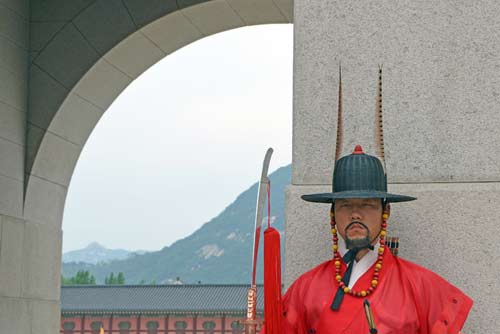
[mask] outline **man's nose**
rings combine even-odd
[[[360,220],[362,216],[359,209],[360,208],[354,207],[351,213],[351,219],[354,220]]]

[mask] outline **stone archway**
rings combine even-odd
[[[48,0],[31,2],[29,21],[26,25],[30,27],[28,88],[28,111],[26,117],[26,141],[24,171],[24,182],[20,180],[16,184],[24,183],[12,198],[19,199],[18,212],[4,211],[0,217],[2,232],[2,246],[0,277],[8,279],[0,287],[4,292],[0,297],[0,329],[18,333],[40,332],[53,334],[59,331],[60,270],[62,234],[61,229],[62,217],[67,190],[77,159],[87,139],[102,115],[117,96],[141,73],[169,54],[196,40],[219,32],[250,25],[273,23],[291,23],[293,0],[160,0],[143,1],[133,0],[80,0],[76,1]]]
[[[196,1],[196,5],[188,6],[192,1],[178,1],[178,5],[157,5],[155,9],[145,9],[134,1],[96,1],[75,14],[71,20],[52,36],[46,45],[34,55],[30,73],[30,112],[28,118],[25,175],[25,218],[34,221],[52,221],[55,227],[60,225],[66,190],[81,149],[101,115],[120,93],[140,74],[165,56],[194,41],[219,32],[248,25],[292,22],[292,0],[213,0],[208,1]],[[49,203],[44,203],[43,193],[51,193]],[[114,26],[120,27],[121,31],[115,31]]]

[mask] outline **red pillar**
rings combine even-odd
[[[108,333],[111,334],[112,334],[113,320],[113,314],[111,314],[109,320],[109,326]]]

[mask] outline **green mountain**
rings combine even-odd
[[[89,270],[95,277],[98,284],[103,283],[105,277],[111,273],[124,272],[127,284],[150,283],[174,283],[178,277],[184,283],[249,283],[251,275],[251,257],[253,245],[253,234],[255,214],[255,207],[258,187],[256,183],[241,194],[221,213],[189,236],[176,242],[170,246],[156,252],[151,252],[141,255],[135,254],[126,259],[116,260],[106,263],[91,264],[85,263],[62,263],[62,273],[64,277],[74,276],[78,270]],[[291,165],[277,169],[270,177],[271,183],[272,226],[279,230],[282,236],[282,265],[284,262],[284,224],[285,204],[284,197],[285,187],[291,183]],[[262,243],[263,236],[261,236],[261,244],[259,264],[262,269]],[[258,281],[262,283],[262,270],[258,274]],[[263,224],[267,225],[267,218]]]

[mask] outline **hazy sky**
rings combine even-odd
[[[292,79],[293,29],[291,24],[247,27],[216,34],[193,43],[164,58],[138,78],[118,97],[101,119],[84,147],[72,178],[66,203],[63,225],[63,252],[82,248],[94,240],[110,248],[157,250],[189,234],[219,213],[235,199],[237,195],[258,180],[265,150],[270,146],[275,149],[271,164],[272,171],[291,162],[292,122]]]

